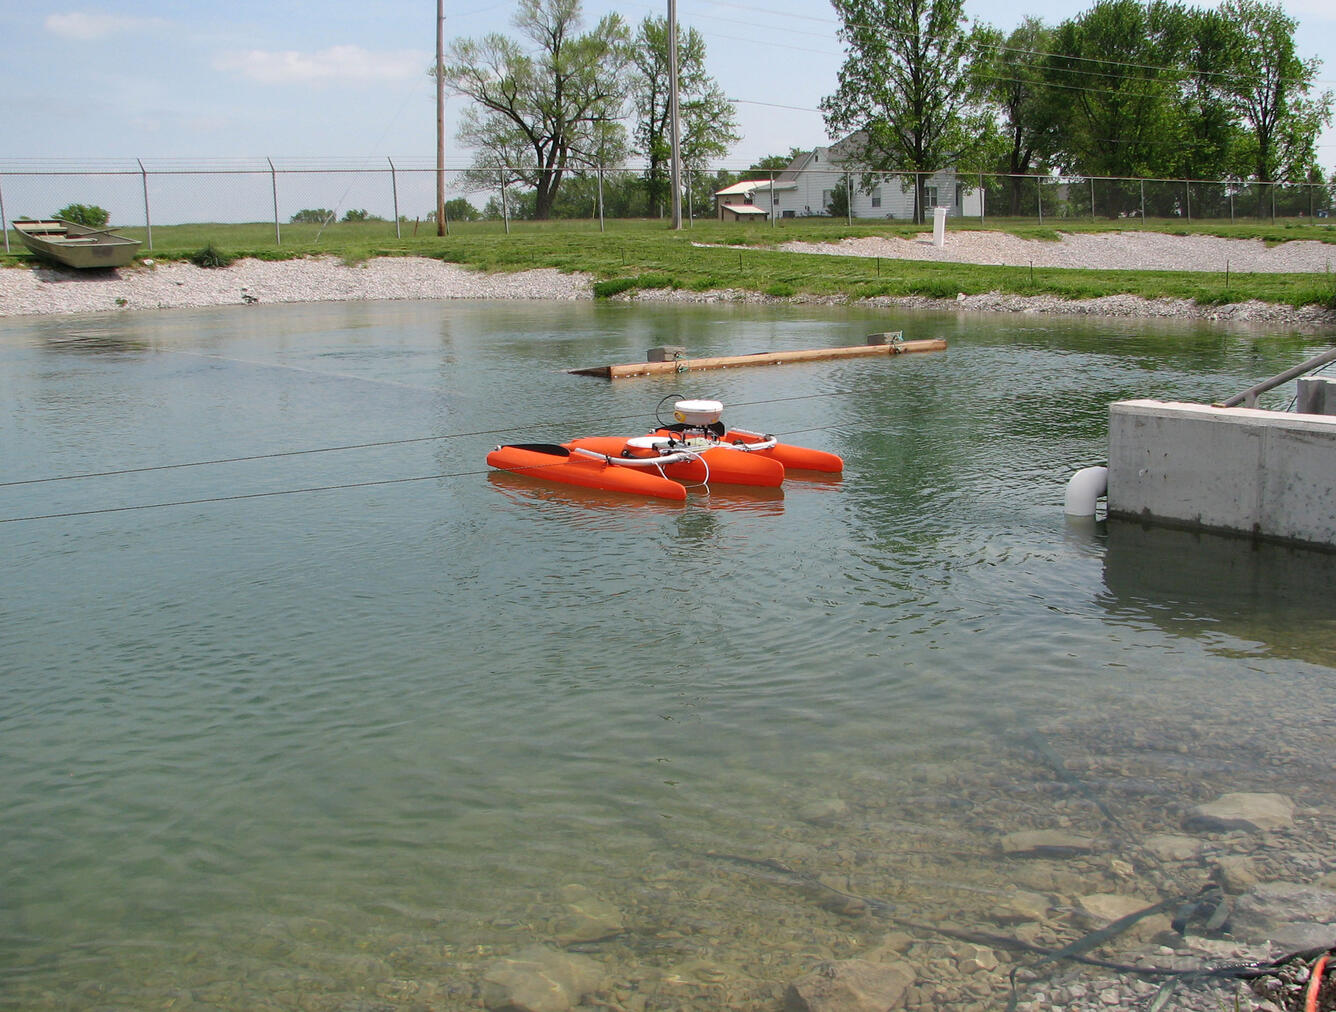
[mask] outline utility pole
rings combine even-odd
[[[437,139],[436,166],[436,220],[438,236],[444,236],[446,232],[445,214],[444,137],[444,78],[443,55],[443,25],[444,21],[443,4],[444,0],[436,0],[436,60],[435,73],[437,89],[436,100],[436,127]]]
[[[679,231],[682,227],[679,102],[678,96],[677,33],[676,8],[676,0],[668,0],[669,89],[670,93],[671,176],[672,201],[672,228]]]

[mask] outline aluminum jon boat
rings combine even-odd
[[[842,472],[843,462],[836,454],[781,443],[774,436],[742,429],[726,429],[719,421],[723,407],[719,401],[678,400],[674,406],[674,423],[662,424],[649,435],[637,437],[584,437],[560,444],[509,444],[498,446],[486,457],[490,467],[567,484],[676,500],[685,499],[686,485],[732,485],[756,488],[780,488],[787,468],[834,473]]]
[[[37,220],[14,220],[11,225],[19,233],[21,241],[33,253],[73,268],[113,268],[127,265],[132,261],[140,246],[141,242],[104,229],[97,229],[61,219]]]

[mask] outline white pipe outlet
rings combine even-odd
[[[1108,481],[1108,468],[1104,466],[1093,466],[1078,470],[1067,483],[1065,499],[1065,513],[1069,516],[1091,517],[1095,515],[1098,498],[1106,496]]]

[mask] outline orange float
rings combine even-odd
[[[674,423],[662,425],[649,435],[638,437],[583,437],[560,444],[516,444],[497,446],[487,457],[490,467],[561,483],[676,500],[685,499],[685,485],[734,485],[757,488],[780,488],[788,468],[836,474],[843,470],[843,459],[832,453],[781,443],[773,436],[744,429],[726,429],[719,421],[723,405],[717,401],[678,400],[674,406]]]

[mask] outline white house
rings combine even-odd
[[[720,219],[725,219],[725,199],[747,204],[777,218],[828,214],[837,190],[849,180],[853,188],[851,215],[855,218],[878,218],[912,221],[914,216],[914,175],[910,173],[885,173],[875,177],[870,188],[864,188],[865,169],[846,154],[848,138],[834,145],[817,148],[800,156],[771,178],[747,180],[716,193]],[[953,169],[937,171],[925,180],[926,202],[924,220],[931,220],[931,208],[938,206],[947,206],[949,216],[979,217],[983,212],[983,195],[980,189],[958,177]]]

